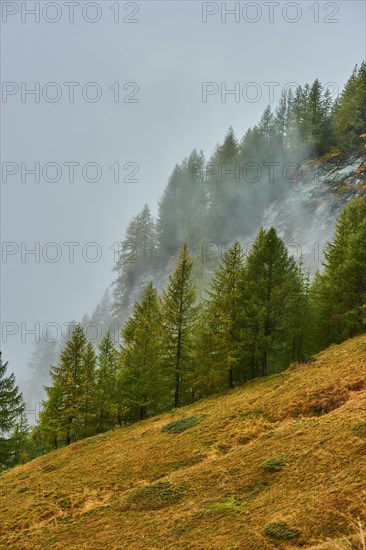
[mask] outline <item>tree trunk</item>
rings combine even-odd
[[[267,374],[267,352],[265,351],[263,352],[262,361],[262,376],[266,376]]]
[[[104,421],[104,407],[102,403],[101,407],[100,418],[100,430],[103,431]]]
[[[182,335],[181,332],[181,328],[179,328],[178,337],[177,349],[176,358],[176,367],[175,386],[174,407],[177,408],[180,406],[180,380],[181,376],[180,372],[181,356],[181,339]]]
[[[177,408],[179,407],[180,401],[179,396],[180,398],[180,376],[179,369],[176,369],[175,389],[174,402],[174,407]]]
[[[234,387],[233,380],[233,371],[232,367],[230,367],[228,373],[228,382],[229,388],[233,388]]]

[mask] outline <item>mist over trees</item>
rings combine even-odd
[[[232,128],[228,130],[222,142],[217,145],[212,155],[206,159],[202,151],[193,150],[190,155],[174,168],[159,203],[157,219],[153,219],[147,205],[128,225],[125,238],[120,244],[120,254],[115,266],[117,277],[114,283],[113,310],[115,320],[123,321],[127,312],[131,311],[130,292],[142,276],[147,274],[153,279],[159,277],[163,269],[185,242],[190,248],[199,250],[204,242],[219,242],[232,243],[252,234],[254,228],[260,227],[264,210],[275,200],[283,197],[300,176],[300,164],[309,158],[334,153],[345,155],[360,151],[366,142],[366,62],[356,66],[339,97],[334,97],[334,88],[322,85],[318,78],[311,84],[290,88],[283,94],[274,109],[269,105],[265,110],[258,124],[248,130],[240,140],[236,137]]]
[[[125,425],[241,384],[254,378],[282,371],[291,363],[307,360],[314,353],[335,342],[339,342],[366,331],[366,253],[364,245],[366,233],[366,195],[353,201],[345,208],[337,224],[334,240],[328,245],[324,272],[316,277],[312,286],[300,262],[295,261],[274,228],[260,230],[250,252],[244,253],[239,242],[234,242],[224,256],[213,277],[203,301],[197,301],[195,286],[191,278],[192,262],[187,246],[181,248],[176,265],[160,298],[152,282],[148,283],[122,331],[122,343],[116,346],[108,332],[96,352],[86,337],[81,326],[77,325],[57,365],[51,368],[53,385],[47,389],[48,396],[33,435],[45,450],[104,431],[114,425]]]
[[[328,246],[324,272],[317,275],[312,285],[300,262],[295,261],[274,228],[260,230],[250,252],[244,253],[239,242],[234,242],[225,254],[212,279],[203,301],[199,302],[191,275],[192,261],[186,244],[181,248],[176,265],[161,297],[151,281],[147,284],[130,317],[122,329],[122,341],[119,345],[107,331],[96,350],[88,339],[82,326],[76,325],[56,364],[51,367],[51,385],[46,387],[47,397],[30,441],[24,415],[25,405],[15,384],[14,375],[6,376],[6,365],[0,364],[0,406],[2,467],[9,466],[38,454],[102,432],[114,427],[128,424],[241,384],[254,378],[282,371],[291,363],[307,360],[312,354],[335,342],[340,342],[365,331],[366,327],[366,196],[356,198],[344,210],[337,224],[334,239]]]
[[[300,262],[295,261],[274,228],[260,229],[250,251],[242,249],[240,241],[259,227],[264,209],[289,188],[297,176],[285,177],[283,166],[323,155],[348,155],[362,151],[366,135],[366,66],[364,62],[360,68],[356,67],[340,96],[336,98],[318,81],[284,93],[275,109],[266,108],[259,122],[238,141],[231,127],[209,159],[195,150],[174,168],[160,201],[157,218],[152,217],[148,204],[129,222],[124,239],[120,243],[114,270],[116,277],[111,294],[107,291],[91,315],[87,315],[59,343],[42,341],[37,345],[30,364],[33,374],[32,389],[47,381],[41,417],[32,433],[34,447],[24,440],[24,422],[17,428],[5,422],[0,430],[15,430],[29,457],[114,427],[128,424],[244,383],[256,377],[279,372],[291,363],[304,361],[319,350],[366,331],[366,197],[358,198],[347,206],[338,220],[333,241],[326,247],[324,271],[311,281]],[[194,252],[210,241],[232,243],[223,255],[208,266],[194,260]],[[22,418],[23,406],[13,379],[8,380],[15,409]],[[18,450],[12,450],[3,464],[10,465],[20,460]],[[10,410],[0,391],[0,419]],[[158,290],[156,283],[168,269],[170,276]],[[0,386],[6,378],[4,366],[0,364]],[[97,339],[91,337],[91,325],[98,333]]]

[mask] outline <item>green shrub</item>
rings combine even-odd
[[[288,457],[285,455],[280,455],[276,457],[272,457],[263,463],[262,464],[262,468],[267,471],[277,471],[281,469],[288,464]]]
[[[276,523],[272,523],[266,526],[264,530],[265,535],[273,538],[279,540],[287,540],[297,538],[302,532],[299,530],[289,528],[284,522],[278,522]]]
[[[157,482],[143,487],[132,490],[127,497],[127,502],[136,508],[143,509],[156,509],[169,506],[179,501],[184,495],[185,490],[183,485],[174,486],[168,482]]]
[[[366,421],[362,421],[355,425],[353,429],[357,432],[358,435],[362,437],[366,437]]]
[[[171,422],[167,424],[161,428],[161,432],[175,433],[179,433],[184,431],[194,426],[199,423],[202,419],[202,417],[191,416],[193,417],[188,417],[179,419]]]

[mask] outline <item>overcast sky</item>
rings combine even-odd
[[[1,74],[3,83],[1,110],[2,160],[1,201],[2,264],[1,301],[2,351],[18,377],[26,375],[25,367],[35,336],[24,333],[38,322],[41,330],[49,322],[65,323],[91,312],[113,278],[113,243],[122,238],[127,224],[147,201],[156,215],[158,201],[174,165],[196,148],[209,155],[231,125],[240,139],[248,128],[256,123],[268,103],[277,101],[284,86],[290,83],[304,84],[318,78],[333,89],[342,88],[354,66],[365,59],[365,5],[364,1],[310,2],[246,2],[150,1],[134,2],[2,2]],[[34,167],[39,162],[40,182],[26,170]],[[38,257],[24,252],[34,248]],[[235,88],[239,95],[224,93]],[[236,14],[224,13],[228,10],[237,9]],[[73,250],[75,261],[69,262]]]

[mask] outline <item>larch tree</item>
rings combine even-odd
[[[200,319],[199,335],[196,345],[196,364],[195,368],[197,381],[205,380],[206,384],[216,389],[221,389],[226,386],[232,388],[237,381],[245,379],[245,375],[242,371],[242,326],[243,322],[241,314],[241,285],[244,262],[240,244],[237,240],[226,253],[220,265],[213,276]]]
[[[238,162],[239,145],[235,136],[234,129],[230,127],[224,138],[223,143],[217,146],[207,165],[207,185],[209,206],[207,216],[207,233],[210,240],[217,242],[227,239],[232,241],[233,235],[233,230],[236,231],[235,224],[227,224],[228,217],[235,220],[239,226],[242,219],[240,208],[240,201],[238,201],[238,193],[241,187],[240,183],[240,168]]]
[[[91,396],[95,363],[95,357],[94,352],[88,343],[82,327],[78,323],[74,328],[71,336],[60,356],[59,365],[51,367],[52,386],[46,388],[48,399],[45,404],[45,410],[41,414],[40,430],[48,433],[52,424],[52,430],[59,441],[69,444],[74,440],[80,439],[89,433],[89,424],[91,413]]]
[[[113,304],[113,308],[114,318],[118,320],[122,317],[124,310],[129,303],[129,294],[132,288],[134,287],[146,268],[153,266],[157,255],[157,244],[156,239],[155,222],[146,203],[141,212],[134,217],[127,227],[125,237],[118,245],[116,252],[116,262],[113,269],[117,274],[117,278],[114,283]]]
[[[323,348],[333,343],[339,343],[345,339],[353,336],[362,331],[362,315],[364,300],[365,270],[365,241],[366,199],[364,197],[355,199],[345,207],[337,222],[333,241],[326,246],[325,252],[324,271],[315,279],[311,292],[315,315],[318,322],[318,348]]]
[[[126,323],[122,330],[122,338],[123,342],[120,357],[121,365],[122,389],[125,403],[132,416],[141,420],[158,411],[163,405],[165,388],[164,384],[162,366],[161,327],[161,317],[157,291],[150,282],[146,287],[139,302],[135,303],[133,313]]]
[[[289,255],[284,243],[273,227],[267,231],[261,229],[248,255],[243,277],[242,300],[242,310],[244,326],[244,353],[252,378],[259,375],[266,376],[269,366],[278,368],[280,359],[291,349],[293,338],[294,309],[302,290],[299,268],[293,258]]]
[[[96,382],[96,417],[97,429],[101,432],[114,426],[117,420],[117,377],[119,356],[115,347],[111,331],[108,331],[101,340],[99,347],[97,359]]]
[[[167,373],[172,382],[174,407],[179,407],[183,402],[188,400],[189,393],[188,380],[193,367],[192,342],[198,314],[198,308],[195,304],[196,296],[196,289],[192,281],[192,261],[189,255],[188,248],[186,244],[181,249],[176,268],[169,278],[167,287],[163,292],[161,303],[164,343],[164,362]]]
[[[353,151],[359,149],[363,141],[362,137],[366,132],[366,62],[364,61],[360,67],[355,67],[351,76],[348,80],[335,107],[333,115],[337,140],[337,144],[345,151]]]
[[[80,388],[79,403],[80,401],[79,412],[80,418],[78,419],[79,427],[77,431],[83,437],[87,437],[94,434],[96,430],[97,404],[96,406],[96,354],[93,346],[91,342],[87,342],[83,357],[82,367],[80,375]]]
[[[179,250],[179,244],[181,221],[184,216],[184,212],[178,212],[178,196],[183,183],[183,172],[181,167],[177,163],[170,177],[167,185],[159,202],[158,216],[156,226],[156,230],[158,246],[158,253],[159,259],[162,265],[173,255]]]

